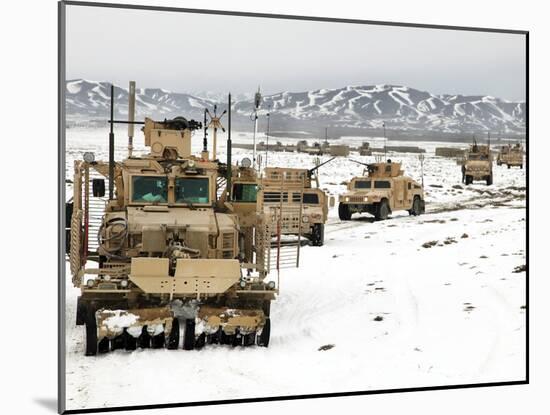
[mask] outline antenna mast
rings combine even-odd
[[[231,190],[232,166],[231,167],[232,159],[232,152],[231,129],[231,93],[228,93],[228,123],[227,146],[227,175],[226,179],[227,199],[230,200]]]
[[[253,118],[254,123],[253,144],[253,165],[255,169],[256,167],[256,137],[258,125],[258,110],[260,106],[261,100],[260,86],[259,88],[258,86],[258,90],[255,94],[254,99],[254,109],[253,114],[254,120]]]
[[[113,187],[115,166],[114,159],[114,121],[114,86],[115,85],[111,84],[110,89],[110,121],[109,144],[109,201],[114,199]]]
[[[265,163],[266,169],[268,166],[268,161],[269,141],[270,122],[270,118],[271,104],[269,104],[268,109],[268,111],[266,115],[267,117],[267,122],[266,141],[266,148]]]
[[[206,112],[210,118],[210,122],[207,126],[213,128],[213,144],[212,159],[216,161],[217,153],[217,131],[220,127],[224,133],[225,129],[222,124],[220,120],[227,111],[228,110],[224,110],[220,116],[217,116],[217,105],[214,105],[214,115],[211,114],[207,108]]]
[[[384,158],[386,161],[387,157],[387,142],[386,135],[385,122],[383,122],[382,126],[383,126],[384,144]]]
[[[424,181],[423,168],[424,154],[419,154],[419,158],[421,166],[421,178],[422,186],[424,189]]]
[[[201,155],[202,159],[207,160],[208,160],[209,156],[208,157],[207,140],[207,130],[208,126],[207,121],[207,110],[205,107],[204,112],[204,118],[203,127],[204,131],[203,144],[203,149]]]
[[[128,158],[132,157],[133,147],[134,126],[135,114],[136,90],[135,92],[136,81],[129,81],[129,88],[128,92],[129,96],[128,109]]]

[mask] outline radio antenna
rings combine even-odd
[[[208,160],[208,156],[207,141],[207,130],[208,126],[207,121],[207,111],[208,111],[205,107],[204,112],[204,121],[203,126],[204,130],[203,145],[203,149],[201,155],[202,159],[207,160]]]
[[[210,118],[210,121],[207,127],[211,127],[213,130],[213,144],[212,159],[216,161],[217,153],[216,155],[217,149],[217,131],[220,127],[224,133],[225,129],[222,124],[220,120],[227,111],[228,110],[224,110],[220,116],[217,116],[217,106],[215,103],[214,108],[214,115],[211,114],[207,108],[206,112]]]
[[[254,123],[253,142],[253,163],[254,169],[256,166],[256,138],[258,123],[258,110],[260,106],[261,100],[260,86],[258,86],[258,89],[254,97],[254,102],[253,119]]]

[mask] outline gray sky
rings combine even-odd
[[[205,91],[242,93],[255,91],[259,83],[265,95],[287,90],[295,92],[322,88],[337,88],[349,85],[399,84],[438,94],[490,95],[510,100],[525,100],[525,35],[394,27],[370,25],[286,20],[73,6],[67,6],[67,79],[81,78],[114,82],[126,86],[129,80],[136,80],[139,87],[158,87],[178,92]]]

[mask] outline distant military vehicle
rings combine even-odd
[[[496,162],[498,166],[505,164],[509,168],[513,166],[518,166],[523,170],[523,147],[518,143],[513,146],[508,145],[501,147],[501,148],[498,154]]]
[[[265,210],[277,205],[284,211],[294,211],[301,219],[299,233],[310,240],[313,246],[322,246],[324,242],[324,226],[328,217],[328,206],[329,198],[319,186],[317,171],[320,167],[334,159],[334,157],[310,169],[271,167],[265,168],[261,177],[257,175],[254,169],[242,166],[234,171],[232,183],[231,202],[235,210],[242,218],[242,223],[252,224],[254,217],[252,213],[257,210],[257,193],[260,187],[263,191],[263,204]],[[302,181],[304,188],[303,193],[295,192],[290,192],[282,187],[285,177],[287,182]],[[299,230],[295,227],[283,227],[282,234],[297,235]],[[248,160],[246,166],[251,165]],[[297,209],[302,206],[300,211]]]
[[[405,176],[400,163],[388,161],[379,163],[363,163],[351,160],[366,167],[366,176],[364,171],[362,177],[354,177],[348,184],[348,192],[339,196],[339,204],[338,211],[340,220],[350,220],[353,213],[368,213],[372,215],[378,220],[385,220],[393,211],[406,210],[412,215],[419,215],[425,212],[425,205],[423,189],[422,185],[409,177]]]
[[[199,348],[209,343],[268,346],[270,334],[270,304],[278,293],[278,283],[266,280],[273,262],[270,258],[279,258],[279,250],[272,256],[273,239],[280,239],[282,223],[299,223],[301,218],[276,209],[256,211],[251,238],[246,239],[241,229],[240,217],[224,201],[218,191],[232,181],[230,133],[228,129],[228,159],[226,164],[209,157],[205,129],[204,146],[200,158],[191,154],[191,132],[202,127],[200,123],[180,117],[171,120],[135,122],[132,117],[127,124],[144,124],[145,146],[151,151],[145,155],[133,155],[129,139],[129,157],[119,162],[114,160],[114,136],[112,125],[117,122],[111,118],[109,141],[109,162],[97,161],[92,153],[88,153],[74,163],[74,192],[71,206],[69,260],[73,284],[82,291],[77,303],[76,323],[86,327],[86,356],[121,348],[129,350],[142,347],[178,349],[181,336],[183,349]],[[292,192],[304,192],[302,183],[288,183],[283,177],[282,186]],[[214,130],[222,127],[215,115],[210,124]],[[108,180],[109,198],[105,197],[105,176]],[[111,110],[114,102],[114,89],[111,87]],[[130,103],[135,102],[135,94],[130,93]],[[96,214],[99,226],[92,220]]]
[[[364,142],[358,147],[359,155],[362,156],[371,156],[372,154],[372,149],[369,142]]]
[[[491,185],[493,182],[492,157],[489,145],[478,145],[474,138],[474,142],[465,153],[465,157],[462,161],[462,181],[467,185],[471,184],[475,181],[485,181],[487,185]]]

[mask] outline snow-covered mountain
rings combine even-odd
[[[404,86],[390,85],[372,85],[368,86],[349,86],[337,89],[323,89],[301,92],[283,92],[262,97],[262,114],[270,110],[274,128],[281,130],[298,129],[309,131],[318,131],[323,127],[381,129],[384,122],[387,129],[406,131],[418,131],[469,133],[488,131],[510,133],[524,133],[526,121],[525,112],[525,102],[512,102],[489,96],[437,95]],[[181,115],[201,121],[205,106],[211,108],[217,103],[222,111],[227,105],[220,98],[224,95],[210,93],[192,94],[171,92],[163,89],[137,88],[136,107],[138,117],[148,116],[159,119]],[[108,116],[110,101],[110,83],[79,79],[67,82],[66,93],[68,120],[92,120],[104,119]],[[234,126],[248,129],[251,125],[252,100],[240,95],[233,103]],[[116,117],[127,116],[127,89],[115,87]]]

